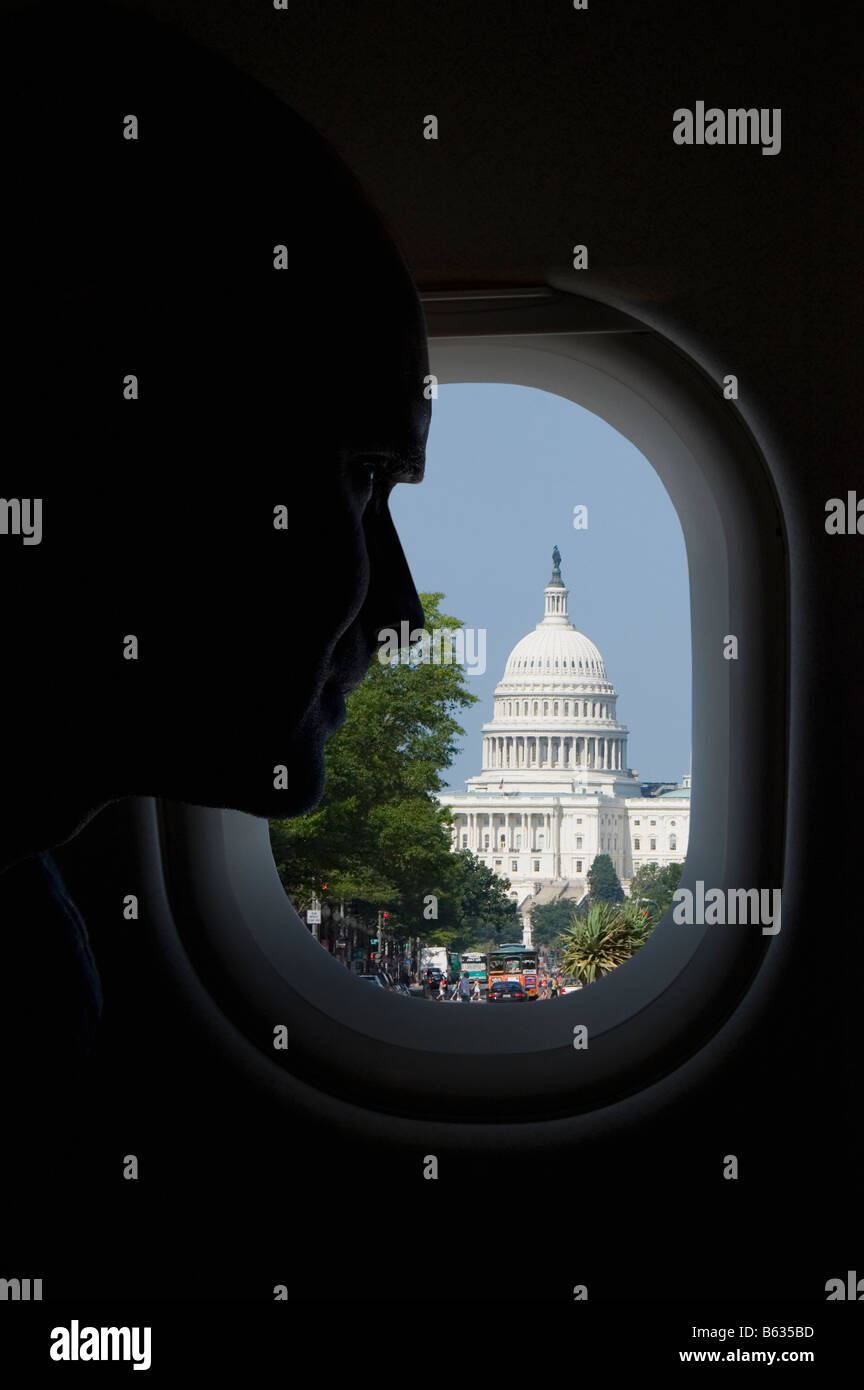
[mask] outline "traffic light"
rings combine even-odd
[[[385,921],[389,920],[389,912],[385,911],[383,913],[383,920]]]

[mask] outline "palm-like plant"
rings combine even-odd
[[[584,917],[574,916],[570,926],[563,935],[564,948],[563,963],[565,972],[572,975],[584,985],[592,983],[627,960],[643,943],[651,929],[638,904],[627,900],[621,903],[595,902]]]

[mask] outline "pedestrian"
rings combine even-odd
[[[558,997],[559,985],[559,978],[557,974],[552,978],[551,989],[551,998],[555,998]]]
[[[458,987],[460,1002],[470,1002],[472,990],[471,982],[466,974],[462,974]]]
[[[439,997],[442,1001],[447,999],[447,980],[446,975],[442,974],[440,985],[440,993]]]
[[[541,986],[540,999],[548,999],[548,986],[545,974],[541,979]]]
[[[474,981],[471,999],[472,1002],[480,1002],[481,998],[479,980],[475,979]]]

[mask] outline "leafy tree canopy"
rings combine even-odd
[[[621,903],[624,899],[624,893],[610,856],[604,853],[596,856],[588,872],[587,877],[590,904],[601,902]]]
[[[448,916],[452,916],[458,925],[457,931],[452,940],[455,949],[480,949],[488,939],[498,937],[502,940],[513,940],[515,932],[521,937],[521,926],[515,903],[509,896],[510,881],[496,874],[468,849],[451,856],[453,863],[453,874],[447,902]]]
[[[630,886],[630,896],[634,903],[638,903],[641,899],[649,900],[642,903],[643,909],[647,911],[652,924],[656,924],[670,905],[675,891],[680,881],[683,870],[683,863],[674,863],[664,866],[654,863],[648,863],[641,866],[633,876]]]
[[[536,946],[550,945],[571,925],[575,904],[571,899],[536,906],[531,909],[532,939]]]

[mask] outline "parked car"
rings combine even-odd
[[[564,977],[564,979],[558,995],[562,996],[576,991],[582,989],[582,983],[577,981],[571,976]]]
[[[512,1002],[525,1001],[529,998],[526,990],[516,981],[495,981],[488,990],[487,1002]]]

